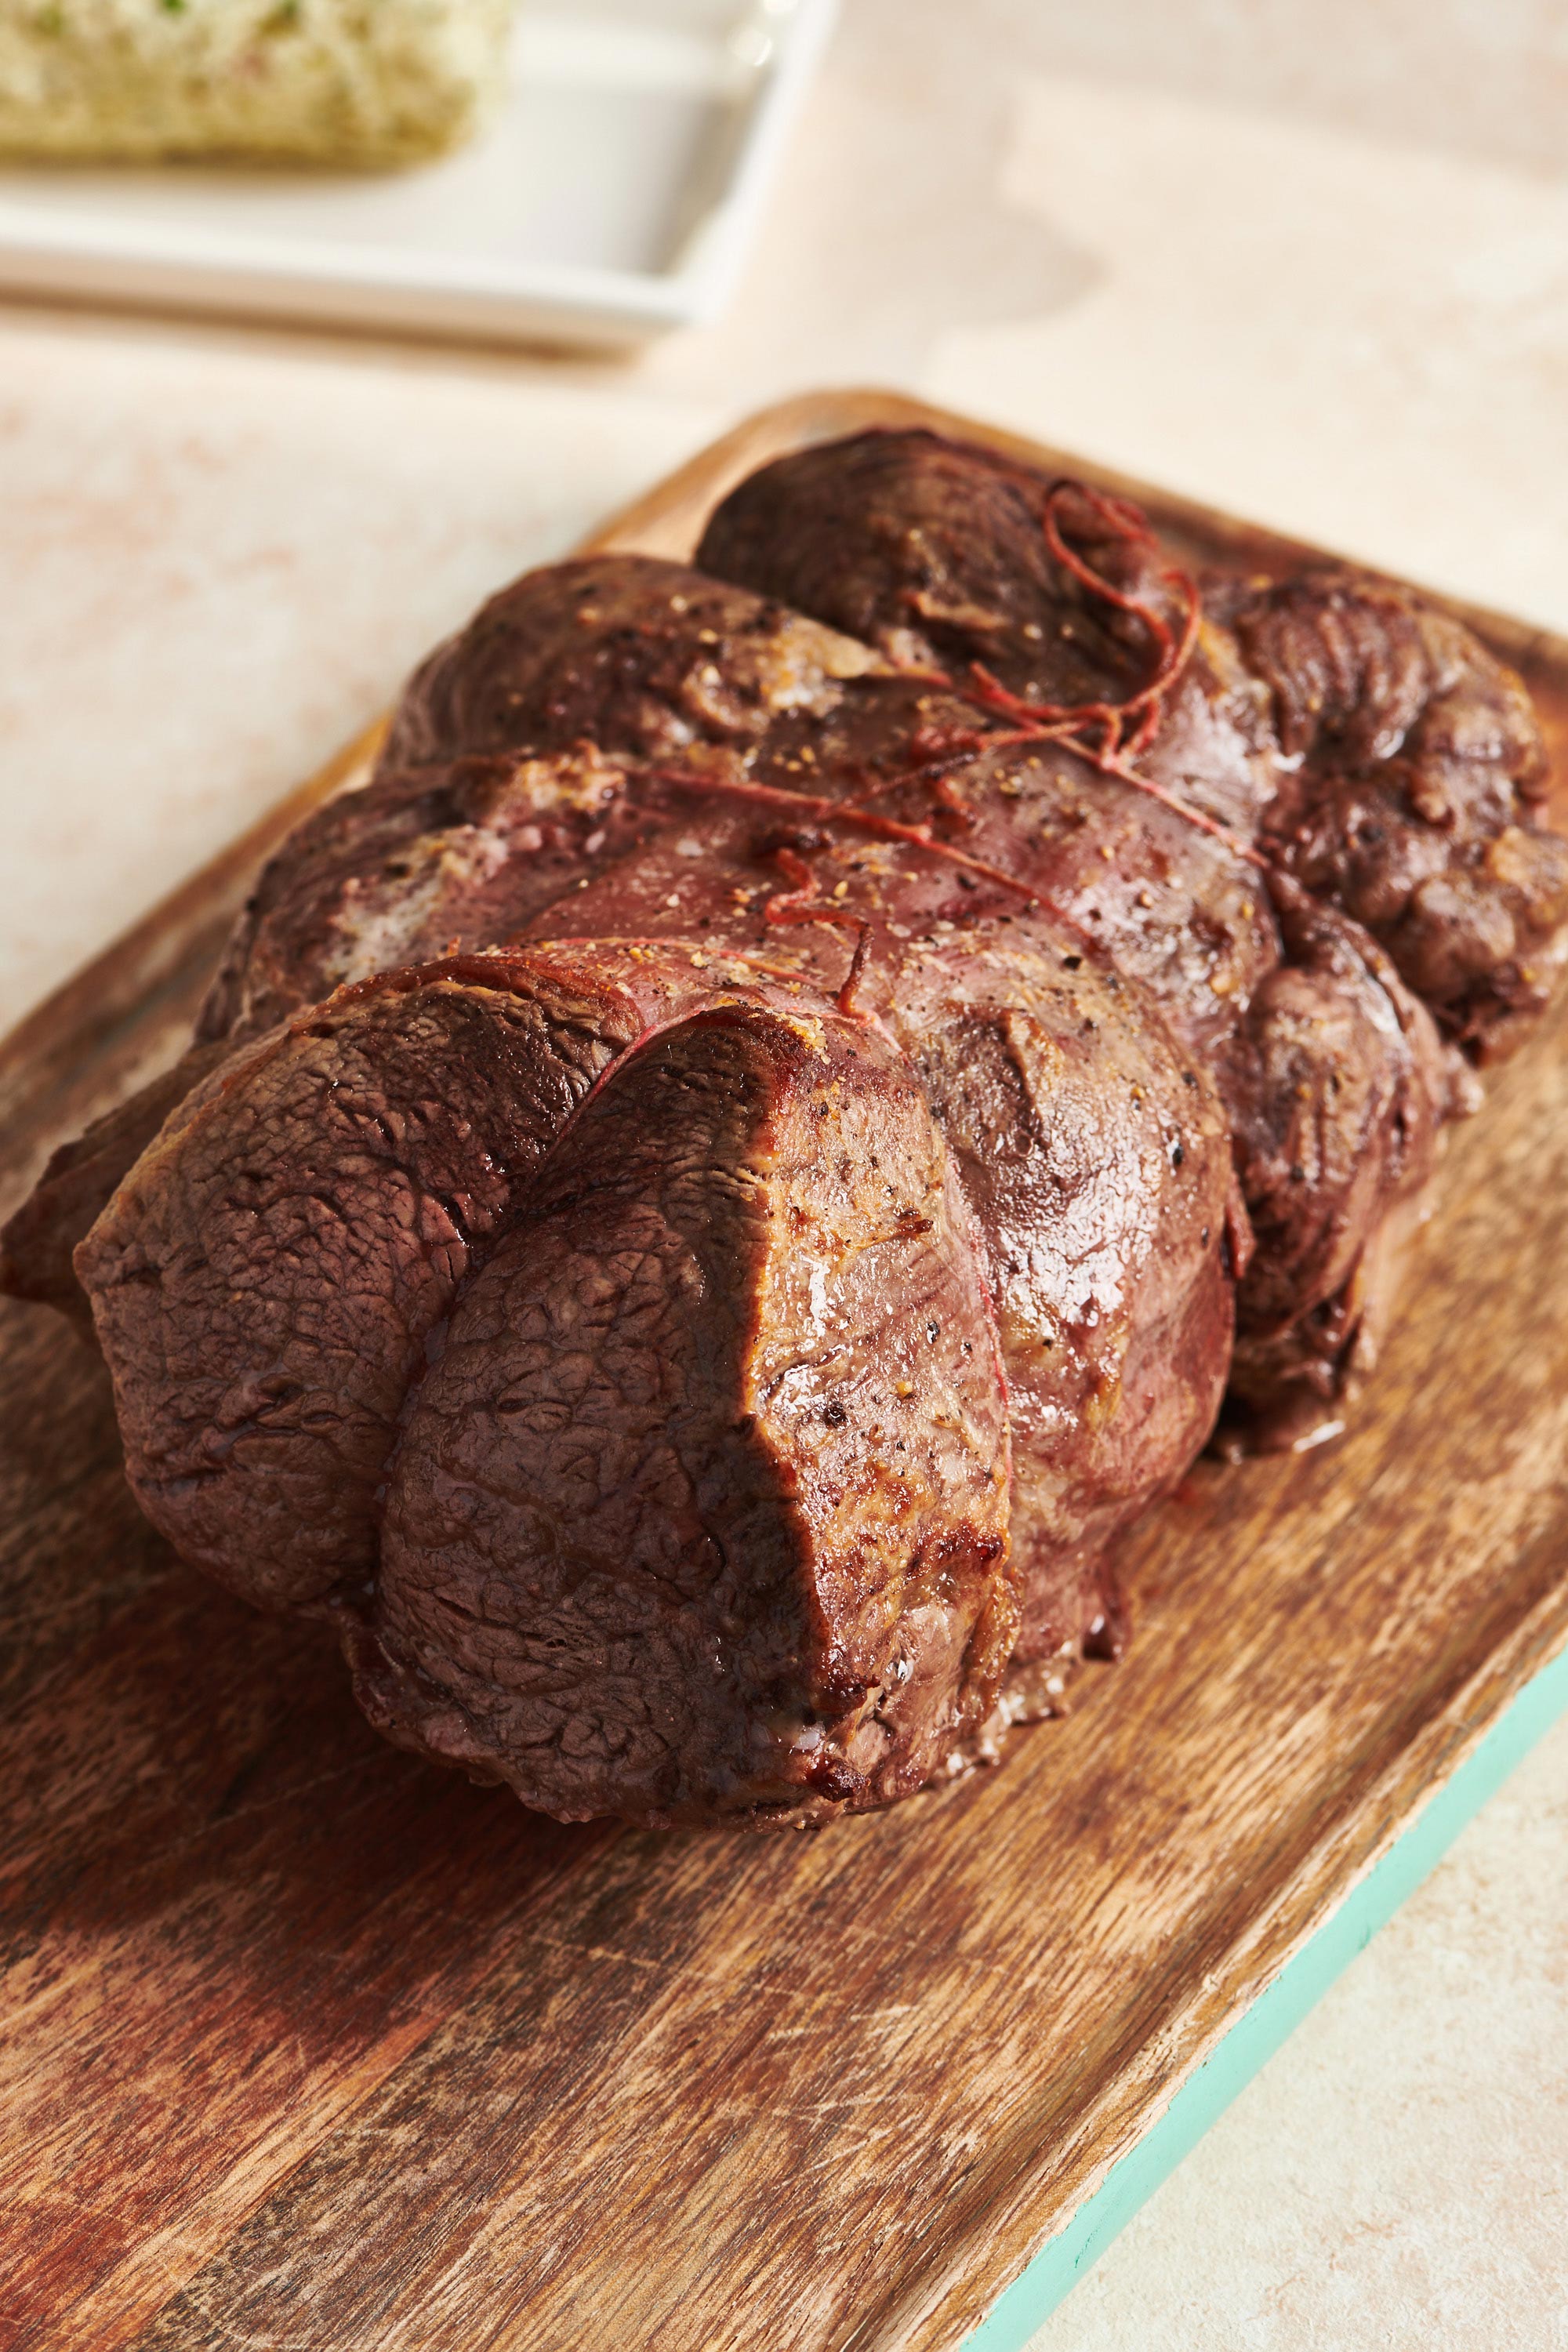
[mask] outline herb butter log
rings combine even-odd
[[[153,160],[206,156],[372,167],[416,162],[462,143],[501,94],[512,0],[0,0],[0,153],[64,159]]]
[[[310,1614],[337,1629],[363,1708],[389,1738],[567,1819],[805,1825],[889,1802],[994,1759],[1009,1724],[1053,1710],[1079,1663],[1119,1651],[1118,1539],[1216,1434],[1230,1449],[1312,1442],[1336,1426],[1367,1372],[1447,1123],[1479,1106],[1479,1064],[1514,1044],[1544,1003],[1565,952],[1568,847],[1541,822],[1545,763],[1523,690],[1469,635],[1405,592],[1347,572],[1289,583],[1191,580],[1124,503],[925,433],[876,433],[786,457],[741,486],[712,517],[693,566],[612,555],[534,572],[497,597],[410,682],[374,777],[307,819],[260,877],[179,1069],[61,1153],[5,1233],[5,1286],[93,1318],[141,1505],[185,1557],[260,1607]]]

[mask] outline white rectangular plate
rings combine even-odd
[[[733,287],[789,124],[831,27],[837,0],[523,0],[514,43],[511,96],[489,131],[456,155],[428,166],[378,174],[195,166],[105,168],[11,164],[0,169],[0,286],[28,291],[493,337],[624,345],[715,316]]]

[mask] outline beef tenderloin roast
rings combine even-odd
[[[1447,1121],[1477,1105],[1473,1063],[1509,1046],[1540,1010],[1568,950],[1568,847],[1542,822],[1544,757],[1523,689],[1460,625],[1405,591],[1344,572],[1276,583],[1192,582],[1124,500],[919,431],[869,434],[793,454],[743,482],[711,517],[694,566],[607,555],[527,574],[427,660],[405,694],[374,776],[308,818],[264,869],[178,1068],[58,1154],[4,1234],[4,1286],[91,1318],[111,1370],[133,1491],[182,1554],[259,1606],[316,1615],[338,1630],[364,1709],[391,1739],[568,1819],[806,1824],[887,1803],[993,1756],[1007,1723],[1052,1709],[1077,1662],[1119,1649],[1116,1540],[1216,1433],[1229,1449],[1308,1442],[1334,1427],[1371,1363]]]

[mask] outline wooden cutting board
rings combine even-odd
[[[1121,1665],[1085,1670],[1069,1719],[1019,1735],[1005,1769],[816,1837],[666,1836],[555,1825],[385,1748],[356,1716],[336,1655],[312,1631],[262,1621],[181,1566],[129,1501],[103,1370],[45,1310],[0,1309],[0,1604],[5,1625],[0,2073],[0,2346],[61,2352],[244,2346],[306,2352],[955,2347],[1037,2254],[1049,2288],[1092,2217],[1206,2078],[1197,2071],[1303,1948],[1327,1950],[1386,1856],[1433,1843],[1434,1798],[1568,1637],[1568,1003],[1455,1139],[1401,1322],[1372,1393],[1340,1444],[1237,1470],[1205,1463],[1128,1548],[1137,1634]],[[47,1145],[174,1052],[250,871],[288,824],[367,756],[369,737],[37,1013],[0,1051],[1,1178],[13,1197]],[[1104,482],[1104,472],[884,394],[795,399],[747,423],[608,526],[594,544],[686,554],[713,499],[765,456],[869,422],[935,421]],[[1283,569],[1312,551],[1120,480],[1189,557]],[[1568,772],[1568,646],[1491,615],[1468,615],[1529,677]],[[1043,2298],[1016,2289],[985,2336],[1015,2342]]]

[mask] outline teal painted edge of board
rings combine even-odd
[[[1459,1832],[1551,1727],[1568,1711],[1568,1650],[1534,1675],[1457,1771],[1430,1798],[1416,1819],[1288,1964],[1175,2095],[1164,2113],[1002,2295],[981,2326],[964,2339],[960,2352],[1018,2352],[1142,2205],[1436,1864]]]

